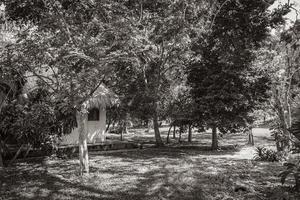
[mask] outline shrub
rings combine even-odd
[[[286,169],[279,174],[279,176],[281,179],[281,183],[284,184],[288,176],[291,175],[294,179],[295,183],[295,187],[297,191],[300,191],[300,160],[298,156],[296,159],[294,158],[287,160],[289,161],[285,163],[284,166],[286,166]]]
[[[256,150],[255,157],[254,155],[254,160],[265,161],[272,162],[276,162],[282,160],[284,158],[284,154],[280,152],[275,151],[271,149],[268,149],[264,147],[257,147]]]
[[[51,154],[56,146],[56,144],[63,134],[68,134],[75,125],[76,121],[74,111],[67,106],[65,102],[57,102],[50,98],[46,90],[37,89],[28,93],[28,98],[22,102],[17,100],[8,103],[2,107],[0,115],[0,142],[8,144],[12,144],[21,147],[24,145],[29,145],[33,148],[41,149],[46,155]],[[4,154],[9,152],[3,152]]]

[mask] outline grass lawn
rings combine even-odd
[[[243,199],[300,199],[300,196],[296,196],[291,190],[289,184],[282,186],[277,175],[283,168],[280,163],[257,162],[252,160],[255,147],[243,146],[235,150],[219,151],[220,152],[201,151],[201,146],[210,145],[210,134],[195,134],[195,141],[191,146],[181,145],[174,145],[170,147],[112,151],[108,152],[98,152],[90,155],[90,175],[82,177],[78,176],[78,159],[63,160],[52,158],[41,160],[17,162],[13,167],[6,169],[4,173],[0,174],[0,200],[17,199],[25,200],[34,199],[127,199],[131,200],[138,199],[204,199],[218,199],[222,200]],[[274,146],[273,142],[265,129],[257,129],[255,133],[255,140],[257,145]],[[227,135],[219,141],[223,145],[244,145],[246,141],[246,135]],[[244,189],[236,191],[241,185]]]

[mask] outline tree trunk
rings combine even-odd
[[[123,141],[123,133],[126,132],[126,123],[123,121],[121,130],[120,135],[120,140]]]
[[[174,123],[173,134],[173,139],[176,139],[176,127]]]
[[[12,153],[11,153],[9,148],[8,148],[6,143],[5,143],[8,138],[4,139],[6,140],[0,141],[0,144],[2,149],[2,153],[5,153],[9,155],[10,156],[12,156]]]
[[[3,169],[4,165],[2,155],[1,151],[0,154],[0,172],[2,167]]]
[[[212,150],[217,150],[218,148],[218,140],[217,131],[217,127],[214,125],[213,124],[212,131],[212,147],[211,145]]]
[[[80,174],[87,173],[88,175],[89,171],[89,160],[88,155],[87,136],[87,114],[84,110],[80,112],[77,112],[77,120],[79,135],[79,152],[80,170]]]
[[[0,171],[2,167],[3,169],[4,165],[2,156],[3,152],[2,143],[1,145],[2,141],[0,141]]]
[[[158,119],[157,108],[157,104],[156,102],[154,107],[153,122],[155,136],[156,144],[159,148],[159,146],[163,146],[163,142],[162,141],[159,129]]]
[[[14,162],[18,157],[22,151],[24,144],[22,144],[20,148],[18,150],[14,156],[9,162],[8,166],[9,166],[14,163]]]
[[[300,192],[300,170],[298,167],[297,173],[294,174],[295,182],[295,188],[297,192]]]
[[[108,132],[109,129],[111,124],[112,124],[112,120],[110,118],[108,121],[108,124],[106,128],[105,133]]]
[[[280,97],[278,93],[278,90],[275,89],[275,97],[274,95],[275,101],[275,108],[277,112],[282,128],[284,139],[281,143],[282,143],[281,149],[283,150],[287,150],[289,149],[291,145],[290,138],[291,137],[288,128],[289,130],[289,125],[287,113],[286,114],[285,109],[286,105],[281,105],[285,103],[280,100]]]
[[[254,144],[254,142],[252,129],[251,127],[248,132],[248,144],[253,146]]]
[[[275,130],[274,136],[275,140],[276,148],[278,152],[283,150],[281,146],[281,142],[279,140],[278,134]]]
[[[27,146],[27,149],[23,157],[24,158],[26,158],[28,155],[31,149],[31,145],[29,143]]]
[[[181,143],[182,129],[180,126],[179,133],[178,143]]]
[[[150,133],[151,125],[150,120],[148,120],[147,123],[147,128],[146,132],[149,133]]]
[[[192,142],[192,128],[190,124],[188,127],[188,142]]]
[[[253,129],[251,127],[250,131],[252,140],[252,145],[256,144],[254,142]]]
[[[166,143],[169,143],[169,136],[171,131],[172,125],[171,125],[168,131]]]

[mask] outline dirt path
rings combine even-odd
[[[238,152],[234,155],[233,154],[232,158],[245,160],[243,159],[249,160],[253,159],[254,154],[255,156],[255,151],[256,147],[260,146],[264,146],[269,148],[273,148],[275,147],[275,143],[271,141],[274,139],[272,138],[269,129],[263,128],[254,128],[253,131],[254,140],[255,144],[254,146],[245,146]]]

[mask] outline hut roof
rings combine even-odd
[[[82,105],[86,108],[88,109],[95,108],[95,107],[98,108],[105,106],[109,106],[118,103],[119,99],[117,95],[111,90],[107,88],[108,87],[103,84],[101,84],[89,99],[85,101]],[[31,78],[28,78],[26,83],[24,87],[23,88],[23,93],[27,93],[37,88],[37,83],[36,85],[37,78],[33,77],[29,77]]]
[[[87,109],[96,108],[94,107],[99,108],[103,106],[103,105],[107,106],[112,105],[118,103],[118,96],[112,91],[102,84],[102,85],[99,86],[92,96],[92,97],[83,103],[84,107],[89,108]]]

